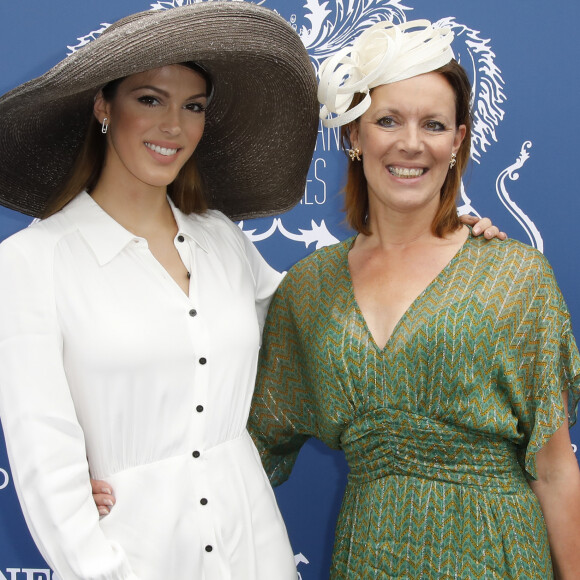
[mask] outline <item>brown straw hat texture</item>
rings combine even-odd
[[[193,61],[202,66],[212,77],[214,92],[207,109],[204,135],[195,153],[205,183],[209,207],[221,210],[233,219],[267,216],[290,209],[298,202],[303,194],[318,128],[318,109],[315,74],[307,53],[299,37],[287,22],[271,10],[244,2],[211,1],[193,4],[162,11],[146,11],[129,16],[112,25],[99,37],[66,58],[43,75],[19,86],[0,98],[0,204],[32,216],[41,216],[48,199],[64,184],[84,138],[92,112],[94,96],[101,87],[112,80],[165,65]]]

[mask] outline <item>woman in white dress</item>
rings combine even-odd
[[[298,576],[286,530],[246,425],[254,382],[262,320],[281,275],[269,267],[239,228],[228,219],[270,215],[291,208],[302,196],[317,130],[316,82],[310,61],[295,31],[277,14],[248,3],[209,3],[129,16],[42,76],[0,98],[0,196],[2,205],[45,218],[0,245],[0,408],[14,482],[29,529],[40,551],[60,579],[289,580]],[[101,520],[91,496],[90,476],[107,480],[116,492],[116,508]]]

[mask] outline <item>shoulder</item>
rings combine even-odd
[[[228,230],[239,229],[234,222],[233,222],[224,214],[218,210],[209,209],[201,213],[180,214],[184,220],[188,221],[198,227],[210,229],[215,228]]]
[[[280,279],[279,273],[269,266],[252,242],[242,230],[242,229],[221,212],[216,210],[209,210],[201,214],[191,214],[184,217],[189,232],[203,248],[226,264],[243,263],[247,265],[256,279],[272,275],[275,279],[275,288],[278,284]]]
[[[12,254],[19,254],[29,260],[37,261],[40,265],[44,265],[50,260],[50,256],[54,254],[54,249],[63,238],[76,229],[73,223],[67,218],[66,212],[61,211],[46,219],[34,222],[29,226],[17,232],[3,241],[0,245],[0,257],[10,256]]]
[[[352,242],[352,237],[347,240],[328,246],[319,249],[300,261],[290,270],[289,274],[293,273],[297,274],[306,270],[316,270],[320,272],[333,268],[339,267],[345,260]]]
[[[224,214],[217,210],[208,210],[200,214],[193,213],[188,215],[182,214],[184,220],[193,228],[197,231],[203,232],[209,244],[213,242],[220,244],[234,242],[238,245],[245,243],[244,239],[246,238],[241,229]]]
[[[482,236],[471,239],[471,256],[475,255],[480,259],[498,269],[503,268],[503,269],[512,271],[513,275],[526,276],[539,272],[551,274],[552,270],[547,259],[541,252],[527,244],[514,239],[508,239],[504,241],[496,239],[486,240]]]
[[[465,253],[465,259],[472,261],[470,267],[475,273],[474,280],[477,285],[487,288],[494,292],[501,291],[498,295],[508,294],[516,300],[520,300],[522,304],[537,300],[544,301],[554,299],[560,300],[560,292],[552,269],[547,259],[541,252],[527,244],[511,239],[503,241],[494,239],[487,241],[476,238],[471,240],[470,251]]]
[[[305,258],[301,260],[290,269],[283,282],[288,286],[299,287],[305,284],[311,286],[315,284],[323,284],[331,281],[345,272],[347,267],[347,257],[349,249],[352,244],[352,237],[339,243],[324,247],[317,250]]]
[[[0,308],[5,317],[7,308],[17,312],[20,307],[31,311],[48,305],[52,312],[54,293],[55,260],[56,249],[63,238],[74,229],[61,215],[57,214],[44,220],[33,224],[9,237],[0,244]]]

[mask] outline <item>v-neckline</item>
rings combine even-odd
[[[390,344],[395,340],[401,326],[406,319],[408,319],[427,293],[437,284],[443,279],[447,278],[455,263],[466,250],[468,243],[473,239],[472,227],[468,226],[468,235],[457,251],[449,261],[433,279],[415,298],[401,316],[393,328],[393,330],[382,348],[378,344],[374,336],[371,332],[368,326],[367,321],[356,299],[354,291],[354,286],[352,278],[348,259],[349,254],[358,236],[353,236],[351,240],[346,243],[346,251],[344,256],[350,296],[352,302],[356,313],[362,322],[364,329],[375,349],[381,353],[385,353]]]

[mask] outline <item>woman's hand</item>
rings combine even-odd
[[[500,232],[498,227],[494,226],[489,218],[480,218],[467,214],[459,216],[462,223],[473,226],[473,234],[476,236],[483,234],[486,239],[491,239],[495,237],[501,240],[507,239],[507,234],[504,232]]]
[[[90,479],[93,498],[101,516],[107,516],[115,503],[115,499],[111,488],[105,481]]]

